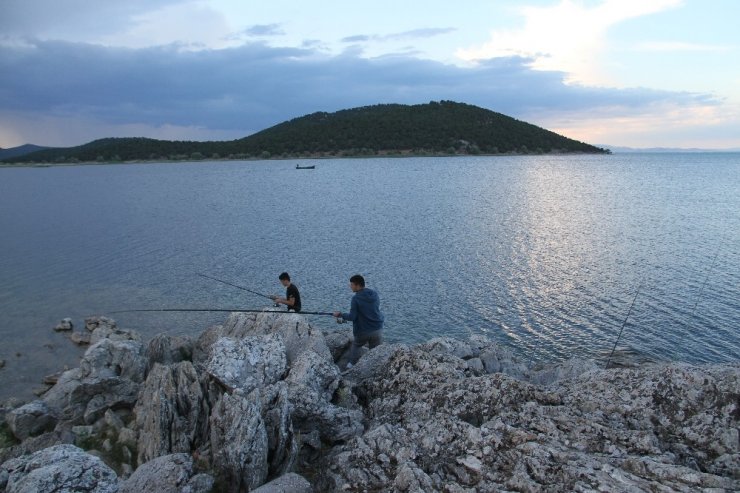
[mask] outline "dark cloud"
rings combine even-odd
[[[327,56],[308,48],[276,48],[257,43],[236,48],[193,52],[181,51],[175,46],[133,50],[62,42],[36,42],[33,47],[0,47],[0,111],[41,114],[52,117],[81,118],[113,124],[129,124],[191,126],[249,133],[307,113],[382,103],[419,103],[443,99],[470,103],[523,119],[540,112],[598,110],[618,107],[635,108],[661,103],[684,104],[713,103],[712,98],[706,95],[639,89],[622,90],[565,85],[563,73],[531,70],[527,58],[507,58],[492,60],[470,69],[407,56],[389,56],[367,60],[351,50],[337,56]]]
[[[39,37],[44,33],[58,34],[70,29],[86,33],[86,35],[106,35],[126,29],[133,25],[137,16],[176,4],[182,4],[184,0],[134,0],[118,1],[56,0],[2,0],[0,12],[0,32],[7,36]]]

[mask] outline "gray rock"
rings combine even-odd
[[[137,400],[139,384],[125,378],[95,376],[83,377],[80,367],[63,373],[56,384],[43,396],[43,400],[57,417],[72,424],[93,423],[102,417],[108,408],[132,408]]]
[[[6,414],[6,421],[13,435],[20,440],[24,440],[29,437],[38,435],[51,430],[55,427],[57,420],[45,402],[41,400],[36,400],[13,410]]]
[[[339,362],[341,358],[350,348],[352,340],[352,328],[341,329],[328,331],[323,331],[325,341],[332,355],[332,357],[335,363]]]
[[[276,383],[284,376],[287,367],[285,347],[280,337],[273,335],[251,336],[239,340],[229,337],[221,337],[215,341],[211,347],[211,355],[206,364],[206,371],[229,390],[241,389],[245,394],[256,388]]]
[[[301,354],[291,367],[290,372],[286,380],[288,387],[288,397],[293,407],[292,412],[293,426],[303,433],[319,432],[323,440],[330,442],[342,441],[361,433],[363,428],[362,421],[363,415],[361,409],[349,409],[332,404],[335,392],[339,387],[341,377],[338,367],[312,351],[306,351]]]
[[[183,361],[193,361],[193,355],[194,341],[190,338],[186,336],[172,336],[165,334],[159,334],[152,339],[149,343],[146,350],[146,358],[148,362],[147,368],[153,367],[155,363],[166,365]]]
[[[221,335],[239,339],[247,336],[268,335],[279,336],[285,346],[288,365],[292,364],[300,354],[306,351],[312,351],[329,361],[333,358],[325,341],[321,330],[311,327],[303,315],[284,312],[267,311],[258,313],[232,313],[222,327]]]
[[[71,318],[65,318],[61,320],[61,321],[58,325],[53,328],[54,331],[69,331],[73,330],[73,323]]]
[[[254,493],[311,493],[313,490],[311,485],[305,478],[298,474],[294,473],[287,473],[251,491]]]
[[[138,396],[139,384],[144,379],[146,368],[146,361],[143,355],[143,344],[139,341],[130,339],[118,340],[103,338],[88,348],[78,368],[64,372],[53,387],[42,398],[57,417],[72,424],[93,423],[102,417],[108,408],[132,408]]]
[[[262,411],[267,437],[269,455],[268,456],[268,476],[275,477],[284,474],[292,468],[298,453],[298,444],[294,433],[291,415],[291,404],[288,399],[287,385],[283,382],[278,382],[277,384],[269,386],[263,388],[261,397]]]
[[[544,386],[552,385],[557,382],[578,378],[589,372],[600,370],[594,360],[571,359],[567,361],[553,365],[549,365],[544,368],[536,370],[532,369],[529,373],[528,380],[533,383]]]
[[[442,353],[455,356],[462,359],[468,359],[480,356],[479,348],[475,345],[472,345],[467,341],[462,340],[449,337],[436,337],[425,343],[420,344],[419,348],[424,351]]]
[[[189,454],[181,453],[162,456],[145,463],[138,467],[127,480],[121,483],[118,493],[141,493],[146,492],[169,493],[209,493],[213,487],[214,479],[208,474],[194,474],[193,460]]]
[[[384,367],[398,351],[408,350],[408,346],[404,344],[383,344],[365,353],[352,368],[348,370],[343,374],[344,378],[359,382],[378,378],[385,371]]]
[[[260,391],[256,389],[246,395],[240,393],[224,394],[214,407],[210,420],[211,430],[210,440],[214,466],[225,485],[226,491],[235,493],[252,490],[265,482],[268,471],[268,439],[262,414]]]
[[[72,445],[57,445],[40,451],[30,455],[21,457],[5,462],[0,468],[7,473],[7,481],[5,488],[6,493],[37,492],[66,492],[83,491],[93,493],[116,493],[118,489],[118,479],[114,471],[97,458]]]
[[[83,332],[75,331],[70,334],[69,337],[72,342],[78,345],[89,345],[91,342],[91,332]]]
[[[116,340],[108,338],[103,338],[88,348],[80,363],[81,378],[96,377],[121,377],[136,383],[142,383],[146,374],[147,364],[144,354],[143,344],[136,340]]]
[[[85,319],[85,327],[88,331],[93,332],[97,328],[117,329],[117,325],[114,319],[103,316],[93,316]]]
[[[112,327],[108,325],[102,325],[97,327],[92,331],[90,344],[94,345],[102,339],[109,339],[115,341],[133,341],[142,342],[142,339],[139,333],[133,330],[127,329],[120,329],[113,325]]]
[[[209,406],[201,385],[200,379],[192,363],[186,361],[167,366],[155,364],[141,388],[140,396],[134,409],[137,430],[139,434],[138,449],[138,462],[144,463],[160,456],[174,453],[189,452],[205,439],[209,412]]]
[[[391,484],[400,491],[736,491],[740,486],[740,445],[737,440],[740,364],[699,367],[673,365],[609,371],[591,369],[590,363],[569,362],[531,372],[531,377],[549,385],[534,384],[500,373],[471,377],[465,372],[465,361],[444,352],[418,347],[396,351],[376,378],[361,381],[357,388],[366,399],[367,431],[334,448],[314,468],[327,472],[314,487],[322,491],[384,490]],[[497,353],[493,347],[483,347],[481,361],[486,353]]]

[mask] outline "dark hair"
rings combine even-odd
[[[279,280],[285,280],[290,281],[290,277],[288,273],[286,272],[284,272],[279,275]]]
[[[350,283],[352,283],[364,288],[365,286],[365,281],[362,275],[356,274],[357,275],[353,275],[350,279]]]

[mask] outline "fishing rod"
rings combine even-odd
[[[273,297],[244,287],[216,278],[208,275],[196,272],[196,274],[202,277],[217,281],[222,283],[251,293],[274,301]]]
[[[162,309],[140,309],[122,310],[107,312],[111,314],[132,313],[157,312],[231,312],[254,313],[289,313],[270,310],[246,309],[241,309],[237,308],[233,309],[222,309],[200,308],[164,308]],[[334,316],[333,312],[302,311],[300,312],[291,312],[303,315]],[[342,318],[337,318],[337,323],[343,323],[345,322]]]
[[[249,309],[239,309],[241,308],[225,309],[197,308],[165,308],[163,309],[136,309],[112,311],[107,313],[113,314],[143,312],[234,312],[257,313],[295,313],[303,315],[322,315],[333,316],[333,312],[315,312],[311,311],[291,312],[281,312],[269,310]]]

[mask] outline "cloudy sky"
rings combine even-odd
[[[444,99],[468,103],[497,111],[589,143],[639,147],[740,148],[740,36],[737,28],[740,0],[430,0],[316,1],[260,0],[0,0],[0,148],[30,143],[52,146],[74,146],[102,137],[142,136],[178,140],[219,140],[239,138],[291,118],[311,113],[382,103],[415,104]]]

